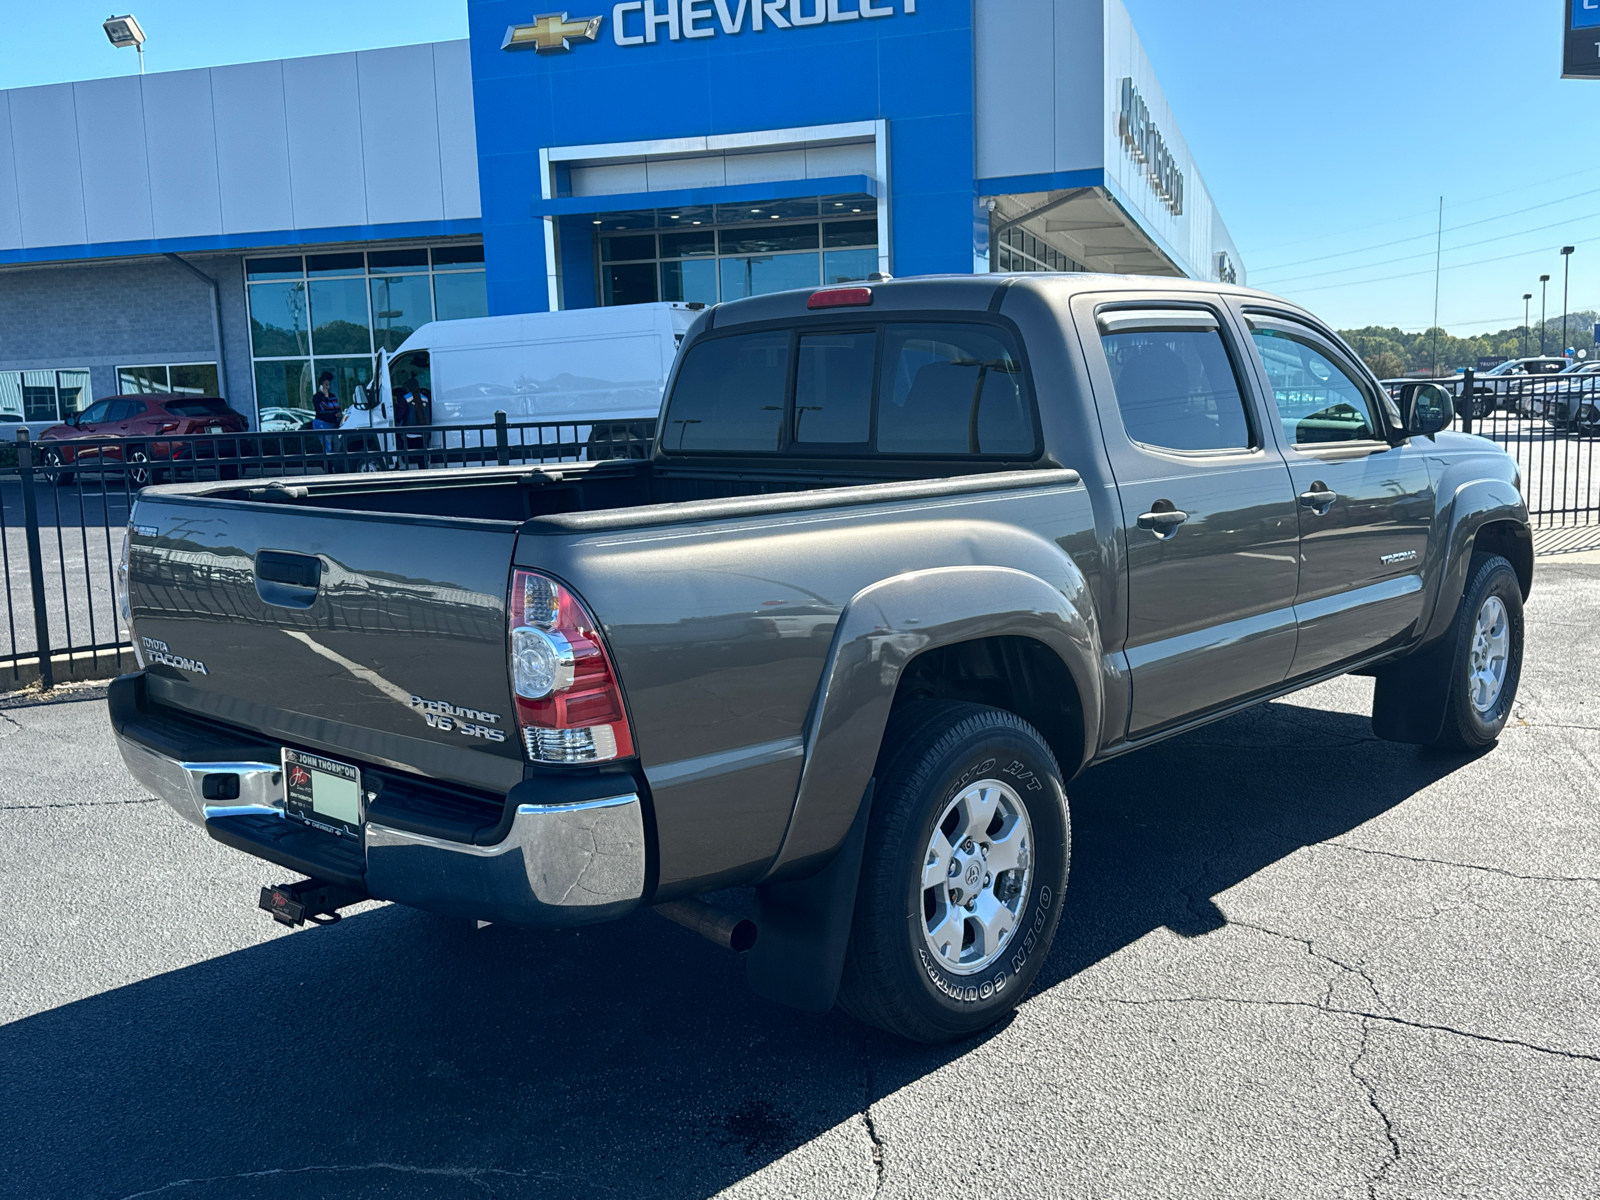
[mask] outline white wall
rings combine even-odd
[[[1100,135],[1104,43],[1101,6],[1093,0],[982,0],[975,7],[976,172],[980,179],[1100,168],[1104,163],[1104,143]]]
[[[1227,250],[1243,277],[1243,265],[1215,207],[1121,0],[981,0],[975,7],[976,172],[979,180],[1103,168],[1114,193],[1143,228],[1164,243],[1192,278],[1213,279],[1218,250]],[[1167,146],[1185,176],[1184,213],[1174,217],[1150,187],[1141,164],[1134,161],[1116,132],[1121,80],[1132,76]]]
[[[480,217],[468,44],[460,41],[0,91],[0,250],[66,248],[168,239]]]

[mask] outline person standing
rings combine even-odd
[[[339,401],[333,392],[334,377],[332,371],[324,370],[319,376],[318,389],[313,398],[313,429],[338,429],[342,423],[343,411]],[[332,456],[335,438],[325,436],[320,439],[325,453]],[[342,469],[342,464],[330,459],[326,463],[326,470],[336,472]]]

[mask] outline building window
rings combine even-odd
[[[89,401],[90,376],[86,368],[0,372],[0,422],[13,427],[24,422],[36,425],[54,425],[81,411]]]
[[[591,218],[595,239],[601,303],[606,306],[663,301],[714,303],[784,290],[861,280],[878,270],[878,237],[875,200],[867,196],[834,196],[825,198],[603,214]]]
[[[381,349],[395,351],[418,327],[431,321],[482,317],[488,313],[483,248],[479,243],[252,258],[245,262],[251,333],[252,363],[259,423],[265,428],[296,428],[308,420],[318,379],[325,370],[334,376],[334,394],[347,407],[357,387],[371,381],[374,355]]]
[[[119,394],[173,394],[220,397],[217,365],[213,363],[126,366],[117,368],[117,386]]]
[[[998,238],[993,257],[994,269],[999,272],[1084,272],[1087,268],[1035,236],[1018,227],[1004,231]]]

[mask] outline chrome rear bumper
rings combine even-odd
[[[646,843],[639,795],[630,793],[570,804],[519,804],[504,841],[484,846],[456,842],[368,822],[364,830],[365,886],[372,897],[450,915],[527,926],[561,927],[614,919],[638,905],[646,883]],[[118,731],[114,734],[125,764],[136,779],[186,819],[202,827],[236,817],[284,816],[280,764],[257,762],[190,762],[167,756]],[[206,800],[204,778],[221,773],[239,776],[238,798]]]

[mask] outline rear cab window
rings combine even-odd
[[[663,423],[662,444],[665,451],[829,457],[858,455],[1025,460],[1038,456],[1039,440],[1032,391],[1016,337],[1003,325],[978,321],[865,320],[709,336],[690,347],[678,371]]]

